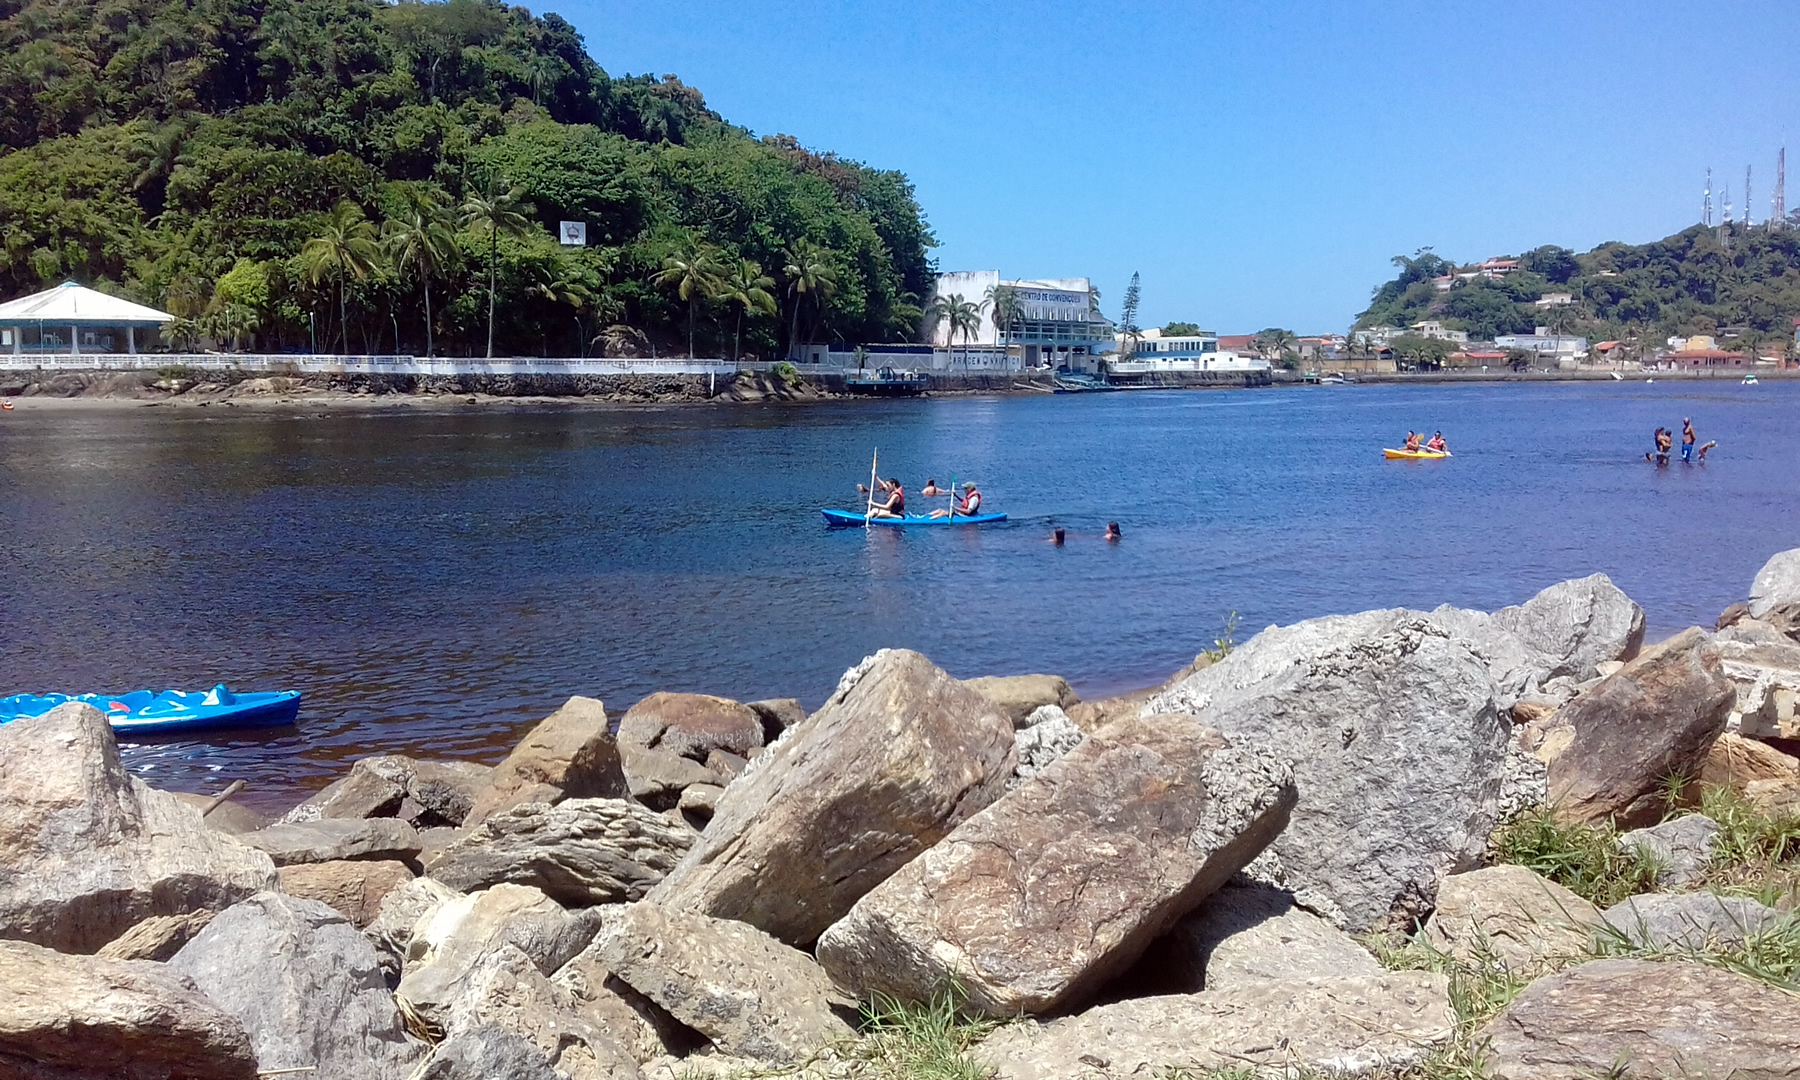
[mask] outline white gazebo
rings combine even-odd
[[[135,354],[135,329],[141,327],[159,327],[173,320],[174,315],[89,289],[73,282],[65,282],[60,286],[0,304],[0,350],[9,350],[16,356],[29,353],[117,353],[118,331],[123,331],[124,352]],[[26,336],[34,336],[36,341],[28,346]]]

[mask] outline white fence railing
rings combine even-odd
[[[421,358],[401,355],[223,354],[0,354],[0,369],[62,371],[124,370],[151,370],[175,366],[206,370],[236,370],[262,373],[408,375],[435,376],[476,375],[694,375],[731,376],[737,372],[737,364],[723,359],[511,358]]]

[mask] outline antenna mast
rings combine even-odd
[[[1706,181],[1703,205],[1703,216],[1702,223],[1709,228],[1713,225],[1712,172],[1710,166],[1706,171]]]
[[[1722,201],[1722,217],[1721,226],[1725,227],[1730,225],[1732,221],[1732,206],[1728,183],[1723,186],[1721,195]]]
[[[1747,229],[1752,223],[1752,189],[1751,185],[1752,175],[1752,166],[1747,165],[1745,182],[1743,194],[1743,223]]]
[[[1784,227],[1786,220],[1785,197],[1785,150],[1783,146],[1778,153],[1776,181],[1772,201],[1771,227],[1778,229]]]

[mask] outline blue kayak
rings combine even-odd
[[[221,683],[206,692],[161,691],[140,690],[122,694],[40,695],[21,694],[0,699],[0,723],[41,715],[67,702],[86,703],[106,714],[115,732],[162,733],[232,728],[285,726],[295,723],[302,695],[297,691],[234,693]]]
[[[894,527],[966,525],[980,525],[1006,521],[1005,513],[995,513],[935,518],[927,516],[910,515],[898,518],[866,518],[864,513],[829,509],[825,508],[822,512],[829,526],[857,526],[872,525]]]

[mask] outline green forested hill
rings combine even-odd
[[[686,348],[690,316],[701,353],[731,350],[741,314],[744,349],[768,356],[789,339],[899,340],[916,332],[933,241],[907,178],[729,126],[678,78],[610,78],[566,21],[486,0],[0,0],[0,299],[75,278],[182,315],[177,334],[272,350],[304,348],[313,329],[320,346],[366,351],[424,351],[428,298],[438,353],[481,354],[486,348],[489,269],[496,280],[495,354],[559,354],[640,348],[633,327],[663,349]],[[588,248],[560,248],[552,234],[560,219],[588,222]]]
[[[1396,257],[1397,276],[1376,289],[1370,307],[1358,317],[1357,326],[1391,325],[1405,327],[1425,319],[1438,319],[1481,340],[1547,325],[1595,339],[1658,339],[1742,326],[1746,345],[1792,336],[1794,317],[1800,317],[1800,223],[1773,231],[1764,226],[1693,227],[1659,241],[1640,245],[1607,243],[1583,255],[1558,247],[1539,247],[1520,256],[1521,270],[1501,279],[1460,281],[1448,292],[1438,291],[1431,279],[1454,271],[1456,265],[1426,249],[1411,257]],[[1569,292],[1575,302],[1568,307],[1538,308],[1532,302],[1549,292]]]

